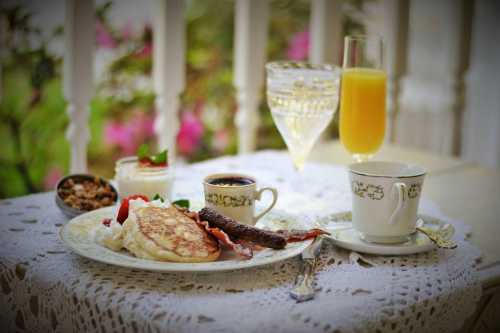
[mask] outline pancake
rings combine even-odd
[[[137,257],[153,260],[179,262],[207,262],[216,260],[220,254],[220,248],[217,241],[207,234],[207,232],[199,227],[195,221],[184,214],[174,207],[158,207],[152,206],[146,205],[131,206],[129,212],[129,218],[124,222],[122,232],[123,242],[123,246]]]

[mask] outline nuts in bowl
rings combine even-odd
[[[110,183],[100,177],[84,174],[76,174],[63,177],[58,183],[56,187],[56,204],[66,216],[73,217],[92,210],[114,205],[117,201],[117,191]]]

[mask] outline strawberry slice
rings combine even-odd
[[[140,167],[167,167],[168,165],[166,161],[157,163],[153,162],[151,159],[146,157],[146,158],[139,159],[139,161],[138,162]]]
[[[147,196],[138,194],[139,195],[132,195],[122,199],[120,207],[118,213],[117,218],[117,222],[121,224],[128,218],[129,208],[129,202],[130,200],[141,199],[147,202],[149,201],[148,197]]]

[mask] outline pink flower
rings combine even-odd
[[[106,144],[113,146],[117,146],[124,154],[129,155],[134,154],[137,148],[137,144],[135,142],[132,130],[125,125],[119,122],[115,121],[111,121],[106,124],[104,130],[104,136]]]
[[[180,129],[177,136],[177,141],[179,152],[182,154],[189,155],[193,153],[198,147],[203,133],[203,125],[201,121],[197,118],[193,112],[184,112],[181,121]]]
[[[152,43],[146,43],[140,50],[135,53],[135,57],[141,59],[150,57],[152,53]]]
[[[121,36],[124,41],[126,41],[132,38],[133,34],[133,23],[132,18],[129,18],[125,24],[123,26],[121,30]]]
[[[144,46],[142,48],[135,52],[134,56],[138,58],[146,58],[151,57],[152,52],[153,48],[153,39],[152,35],[153,31],[151,26],[148,22],[144,27],[142,37],[142,42]]]
[[[61,168],[59,167],[52,167],[45,176],[44,179],[44,189],[47,190],[52,190],[60,179],[63,177],[63,172]]]
[[[112,49],[117,47],[117,43],[116,42],[111,35],[104,25],[99,19],[96,24],[96,41],[97,43],[100,47]]]
[[[145,112],[141,111],[136,111],[133,118],[131,118],[127,124],[127,126],[133,134],[134,137],[140,141],[144,141],[144,140],[154,136],[154,120],[153,116]]]
[[[125,123],[114,121],[110,121],[105,125],[104,132],[104,136],[106,144],[111,146],[115,146],[119,148],[122,154],[127,155],[134,155],[139,145],[143,143],[148,139],[154,136],[153,117],[149,114],[142,111],[136,111],[130,119]]]
[[[309,49],[309,32],[308,30],[301,32],[294,35],[291,40],[288,46],[287,53],[287,57],[292,60],[303,60],[308,57]]]
[[[230,134],[228,130],[226,129],[221,129],[215,133],[212,139],[212,145],[217,152],[222,152],[226,149],[229,144],[230,140]]]

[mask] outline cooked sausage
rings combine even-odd
[[[231,238],[249,241],[262,246],[277,249],[283,249],[287,243],[286,237],[283,236],[275,232],[264,230],[237,222],[231,218],[223,215],[210,208],[205,207],[199,212],[199,216],[202,221],[207,221],[211,227],[215,227],[220,229],[227,233]]]

